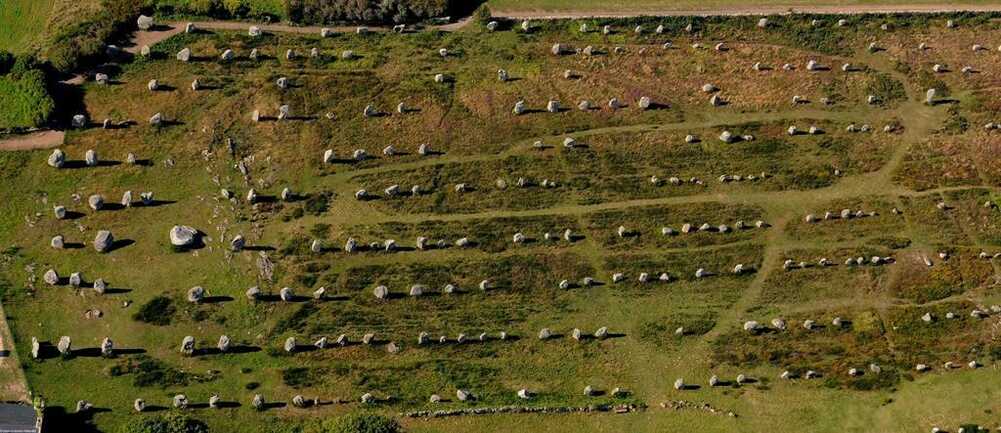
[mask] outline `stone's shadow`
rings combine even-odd
[[[105,295],[109,295],[120,294],[129,293],[133,291],[133,289],[125,288],[107,288],[104,293]]]
[[[229,302],[234,300],[234,298],[229,296],[209,296],[202,299],[200,303],[205,304],[215,304],[220,303]]]
[[[170,200],[154,200],[147,204],[142,202],[141,201],[133,204],[133,207],[157,207],[176,203],[176,201]]]
[[[267,403],[263,404],[260,410],[262,411],[266,411],[272,409],[283,408],[287,406],[287,404],[283,402],[273,402],[271,403]]]
[[[88,411],[70,413],[65,407],[50,405],[45,408],[44,427],[46,432],[101,433],[93,423],[93,417],[95,413],[109,411],[109,409],[102,409],[98,410],[92,409]]]

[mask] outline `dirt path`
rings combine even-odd
[[[27,385],[23,372],[20,368],[14,347],[12,336],[6,322],[6,314],[1,303],[0,303],[0,401],[17,401],[30,402],[30,397],[28,392]]]
[[[314,34],[319,35],[322,29],[326,28],[338,33],[354,33],[359,26],[297,26],[281,23],[269,24],[233,21],[212,20],[214,21],[191,21],[197,29],[210,30],[247,31],[252,26],[260,27],[264,32],[281,33]],[[138,53],[142,46],[151,46],[170,37],[183,32],[188,22],[177,22],[160,25],[153,30],[136,32],[131,41],[131,46],[124,50],[133,54]],[[472,21],[472,17],[467,17],[457,22],[441,25],[429,26],[428,29],[450,32],[460,30]],[[366,26],[371,32],[391,32],[393,27],[381,26]]]
[[[569,19],[592,18],[626,18],[644,16],[736,16],[759,15],[785,15],[797,13],[822,14],[852,14],[923,13],[972,12],[1001,12],[1001,4],[991,5],[968,5],[964,6],[944,3],[927,5],[921,4],[883,5],[842,5],[822,6],[800,5],[774,5],[749,7],[745,6],[698,9],[644,9],[628,11],[604,10],[566,10],[558,11],[536,10],[514,10],[492,9],[493,16],[501,18],[518,19]]]
[[[31,150],[55,148],[61,146],[64,142],[66,132],[53,130],[46,130],[23,135],[0,136],[0,151]]]

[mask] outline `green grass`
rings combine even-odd
[[[40,43],[42,34],[39,29],[44,29],[55,0],[4,0],[0,7],[0,25],[5,29],[0,34],[0,50],[21,54],[30,52],[33,47]]]
[[[463,32],[318,36],[277,34],[255,39],[230,31],[177,36],[153,47],[154,57],[122,65],[113,85],[84,84],[81,106],[94,121],[135,119],[130,128],[70,130],[64,150],[74,163],[92,148],[105,160],[121,161],[129,151],[150,163],[56,170],[44,164],[49,151],[0,153],[0,272],[5,280],[4,303],[32,391],[44,396],[55,415],[86,399],[102,409],[89,418],[62,416],[69,432],[86,425],[107,432],[162,414],[134,415],[131,406],[135,397],[164,408],[178,392],[201,404],[214,394],[241,407],[184,411],[216,432],[312,431],[324,420],[358,412],[396,417],[403,411],[515,405],[550,406],[635,403],[647,408],[634,414],[492,415],[401,421],[407,431],[803,431],[927,431],[934,422],[954,431],[959,420],[986,423],[991,389],[998,387],[991,368],[914,374],[913,364],[978,361],[992,367],[997,353],[990,323],[969,318],[970,308],[1001,302],[991,285],[997,270],[977,253],[998,249],[1001,217],[981,204],[995,197],[995,136],[979,128],[995,113],[993,57],[969,51],[973,39],[1001,39],[994,23],[967,21],[948,38],[924,34],[927,22],[902,20],[901,30],[883,34],[874,17],[852,32],[813,31],[798,17],[760,33],[751,18],[706,20],[702,37],[683,34],[676,20],[669,35],[577,35],[574,22],[548,22],[531,34],[471,28]],[[909,74],[928,62],[908,50],[926,37],[950,63],[978,62],[986,72],[968,79],[941,77],[958,101],[953,109],[920,105],[923,82]],[[518,98],[539,109],[552,97],[571,107],[585,97],[603,105],[614,96],[631,105],[618,111],[509,114]],[[92,212],[84,200],[97,192],[113,203],[126,191],[153,191],[163,205]],[[43,285],[39,277],[49,268],[109,282],[107,294]],[[300,345],[345,334],[355,344],[371,331],[377,343],[284,353],[283,340],[294,335]],[[769,226],[726,233],[660,234],[660,227],[760,221]],[[50,344],[71,335],[79,356],[28,360],[30,337]],[[168,229],[178,223],[204,231],[205,248],[177,252],[168,244]],[[255,412],[248,405],[256,392],[272,402],[287,402],[296,394],[337,403],[306,409],[287,407]],[[554,42],[626,48],[626,54],[554,57],[547,51]],[[803,64],[813,57],[833,67],[831,72],[752,71],[754,61]],[[416,345],[422,330],[432,337],[508,333],[507,341]],[[789,332],[751,336],[740,330],[744,320],[768,321],[779,315],[791,322]],[[660,402],[683,399],[737,412],[737,418],[661,408]],[[803,215],[845,209],[875,210],[879,216],[806,224]],[[391,184],[425,186],[427,195],[354,200],[359,187],[379,196]],[[99,255],[88,245],[101,228],[133,244]],[[308,120],[250,123],[252,109],[272,116],[283,102]],[[395,238],[399,251],[342,251],[348,237],[366,244]],[[847,268],[845,256],[893,255],[891,266]],[[302,196],[295,201],[244,202],[248,188],[275,197],[286,186]],[[411,249],[418,238],[473,241],[469,248]],[[420,112],[365,119],[360,113],[368,103],[390,113],[400,100]],[[713,374],[729,380],[742,373],[759,379],[749,386],[710,388],[705,383]],[[824,256],[839,266],[782,271],[786,257],[814,262]],[[785,381],[777,378],[784,368],[822,370],[824,379]],[[107,335],[126,351],[111,360],[89,356]],[[733,103],[712,109],[699,87],[710,81]],[[284,286],[304,297],[325,286],[327,300],[274,301]],[[375,156],[362,162],[320,163],[325,148],[344,160],[357,148]],[[575,327],[589,334],[603,325],[619,336],[578,342],[568,337]],[[799,325],[807,318],[827,324],[838,315],[852,326],[808,332]],[[436,292],[451,282],[463,293],[402,297],[414,283]],[[586,385],[608,392],[619,386],[632,392],[625,398],[583,396]],[[756,136],[755,141],[725,144],[715,139],[723,129]],[[846,369],[882,364],[886,373],[851,379]],[[763,173],[764,180],[721,184],[718,175]],[[198,284],[217,302],[191,304],[184,294]],[[732,51],[692,50],[691,43],[728,40]],[[557,188],[516,187],[517,178],[557,180]],[[919,316],[955,311],[961,318],[926,326]],[[703,184],[653,185],[653,177],[701,178]],[[644,94],[668,106],[643,112],[632,106]],[[75,221],[51,218],[56,203],[82,214]],[[55,233],[84,248],[54,250],[47,245]],[[822,127],[823,135],[787,135],[788,125]],[[189,334],[203,352],[189,358],[177,349]],[[319,47],[320,59],[284,60],[289,47],[303,54]],[[935,133],[957,115],[969,120],[970,128]],[[602,285],[559,289],[560,280],[578,281],[591,276]],[[228,335],[239,351],[213,353],[219,335]],[[568,228],[580,236],[574,242],[541,240]],[[174,123],[153,129],[144,121],[158,111]],[[481,396],[474,404],[455,401],[457,387]],[[670,283],[637,281],[642,273],[672,275]],[[847,123],[870,123],[875,133],[847,133]],[[371,290],[382,283],[398,296],[378,301]],[[676,392],[671,385],[680,376],[702,388]],[[228,241],[243,234],[250,249],[232,253]],[[890,103],[868,107],[865,95],[881,91]],[[868,40],[879,37],[887,52],[864,53]],[[358,401],[366,391],[388,400],[367,407]],[[568,151],[559,145],[568,134],[587,146]],[[183,65],[173,55],[186,46],[197,60]],[[154,78],[174,89],[149,93],[145,83]],[[563,336],[548,342],[535,337],[545,326]],[[415,152],[422,142],[443,153],[424,158]],[[896,135],[877,132],[891,120],[905,127]],[[840,63],[866,65],[864,72],[841,74]],[[252,303],[243,292],[260,286],[266,298]],[[501,84],[495,75],[502,66],[519,80]],[[214,60],[229,47],[239,58],[226,64]],[[380,150],[390,144],[408,154],[387,158]],[[446,86],[430,80],[441,71],[456,78]],[[514,394],[524,387],[540,394],[525,402]],[[188,86],[195,77],[212,88],[193,93]],[[255,63],[245,57],[252,47],[269,56]],[[510,239],[518,231],[535,240],[518,246]],[[283,92],[273,82],[282,75],[295,85]],[[460,195],[451,188],[461,181],[476,189]],[[805,95],[813,103],[791,106],[793,94]],[[565,68],[583,73],[580,80],[562,79]],[[958,184],[935,172],[964,173]],[[345,48],[361,54],[354,61],[339,58]],[[271,272],[261,271],[262,253],[274,263]],[[312,239],[323,239],[324,251],[310,252]],[[486,277],[496,288],[483,292],[476,287]],[[934,206],[943,198],[954,208],[943,213]],[[91,308],[103,311],[100,320],[83,317]],[[232,190],[238,199],[222,199],[220,188]],[[618,237],[620,224],[639,236]],[[948,262],[935,259],[941,249],[953,254]],[[736,263],[756,270],[735,276]],[[936,260],[931,269],[919,261],[923,254]],[[431,393],[452,400],[431,405]],[[699,267],[716,275],[696,279]],[[535,151],[536,139],[554,147]],[[669,38],[677,49],[659,48]]]

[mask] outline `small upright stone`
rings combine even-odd
[[[104,253],[109,252],[114,242],[113,236],[111,232],[107,230],[100,230],[97,234],[94,241],[93,245],[95,250],[99,253]]]

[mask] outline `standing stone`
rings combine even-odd
[[[43,276],[43,280],[46,284],[50,285],[54,285],[59,284],[60,278],[57,272],[53,269],[48,269]]]
[[[107,288],[107,283],[101,278],[97,278],[93,283],[93,287],[96,293],[100,294],[104,294],[106,292]]]
[[[525,102],[522,100],[520,100],[516,102],[512,111],[514,115],[519,115],[523,114],[526,110],[527,108]]]
[[[936,94],[937,92],[935,88],[929,88],[926,93],[925,98],[925,103],[928,105],[934,105],[935,101]]]
[[[41,349],[39,341],[36,337],[31,337],[31,355],[32,359],[36,359],[36,360],[40,358],[40,349]]]
[[[61,336],[58,343],[57,348],[61,355],[66,356],[70,355],[72,351],[72,343],[70,337],[66,336]]]
[[[87,126],[87,117],[82,114],[77,114],[72,117],[71,122],[71,126],[78,129],[83,128]]]
[[[258,37],[262,35],[263,33],[260,27],[256,26],[250,26],[248,30],[248,35],[252,37]]]
[[[229,337],[225,335],[221,335],[218,341],[217,347],[220,352],[228,352],[231,343]]]
[[[134,403],[133,407],[136,412],[143,412],[145,409],[145,402],[143,399],[139,398],[134,401]]]
[[[185,62],[189,62],[191,58],[191,51],[189,48],[185,48],[181,50],[176,54],[176,58],[178,61]]]
[[[187,300],[192,303],[200,303],[204,299],[205,295],[205,291],[203,287],[199,286],[195,286],[190,289],[187,293]]]
[[[176,247],[188,247],[194,245],[198,234],[197,230],[188,226],[173,226],[169,234],[171,244]]]
[[[283,348],[284,348],[285,352],[290,353],[294,352],[296,348],[296,341],[294,337],[288,337],[285,341]]]
[[[93,243],[94,248],[97,252],[101,253],[105,253],[109,251],[114,243],[114,239],[112,233],[107,230],[100,230],[97,234]]]
[[[132,195],[132,191],[126,191],[125,193],[124,191],[121,201],[121,205],[124,207],[128,208],[132,206],[132,202],[133,198]]]
[[[57,235],[52,238],[50,242],[50,246],[55,249],[63,249],[65,245],[65,242],[63,236],[59,235]]]
[[[235,52],[231,49],[226,49],[220,56],[220,60],[225,62],[226,61],[230,61],[234,59],[235,57]]]
[[[140,30],[144,31],[148,31],[153,27],[154,23],[154,19],[151,17],[143,15],[140,15],[137,21],[137,25]]]
[[[101,210],[104,206],[104,198],[100,195],[96,194],[92,195],[88,198],[88,204],[91,209],[95,211]]]
[[[114,352],[114,348],[113,341],[107,337],[103,339],[100,347],[102,356],[109,357],[113,356]]]
[[[195,341],[194,337],[190,336],[185,336],[182,340],[180,351],[182,355],[189,356],[193,355],[195,348]]]
[[[246,243],[245,238],[241,235],[237,235],[230,241],[230,247],[231,251],[236,252],[241,252],[244,248]]]
[[[55,168],[62,168],[65,163],[65,153],[59,149],[55,149],[49,157],[48,156],[47,163],[48,165]]]
[[[85,152],[85,162],[87,166],[92,167],[97,166],[99,161],[98,157],[95,151],[91,149]]]

